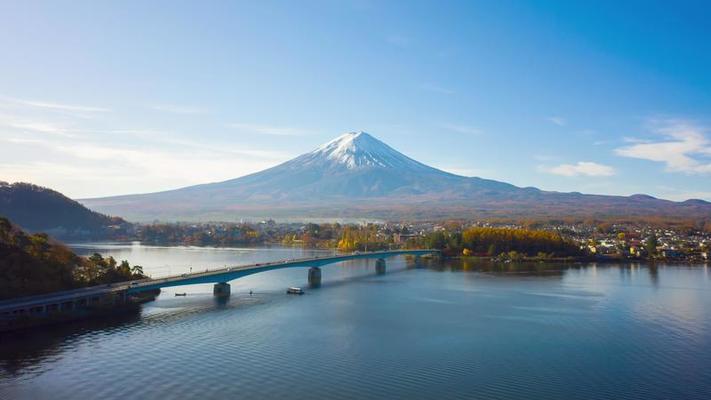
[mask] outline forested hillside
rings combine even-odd
[[[53,240],[45,233],[27,234],[4,218],[0,217],[0,299],[19,297],[100,284],[144,278],[142,268],[138,266],[131,267],[127,261],[118,262],[112,258],[104,258],[100,255],[96,254],[88,258],[78,256],[65,246]]]
[[[9,219],[24,229],[34,232],[42,231],[50,233],[53,237],[68,238],[98,238],[114,234],[118,231],[124,229],[129,225],[123,219],[116,217],[111,217],[92,211],[75,201],[54,190],[27,183],[12,183],[0,182],[0,215]]]

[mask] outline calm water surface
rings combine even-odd
[[[214,300],[210,284],[165,289],[157,301],[145,305],[139,314],[58,327],[20,336],[0,336],[0,399],[166,399],[189,398],[217,399],[314,398],[345,399],[367,398],[576,399],[711,399],[711,279],[708,267],[662,266],[658,268],[590,265],[553,271],[540,265],[533,272],[506,266],[507,271],[492,270],[458,262],[415,266],[403,257],[388,259],[387,275],[374,275],[374,262],[358,261],[323,267],[323,286],[299,297],[284,294],[286,286],[306,286],[307,269],[288,269],[249,276],[232,282],[232,297],[223,305]],[[133,245],[94,245],[75,248],[84,255],[96,251],[143,265],[147,273],[157,276],[215,267],[306,256],[322,252],[283,248],[239,249],[174,248]],[[175,292],[187,292],[187,297],[175,297]]]

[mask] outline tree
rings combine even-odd
[[[145,277],[143,267],[139,265],[136,265],[132,267],[131,271],[134,276],[134,277],[139,276],[142,278]]]
[[[132,271],[132,270],[128,261],[126,260],[122,260],[118,267],[118,271],[123,275],[130,276]]]
[[[487,254],[492,257],[496,256],[497,254],[497,249],[496,244],[492,243],[493,244],[490,244],[487,250]]]
[[[647,238],[645,246],[647,252],[649,256],[649,257],[653,257],[657,255],[657,252],[658,240],[656,236],[652,234]]]

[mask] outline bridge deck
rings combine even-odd
[[[356,253],[332,256],[297,259],[237,266],[155,279],[147,279],[139,281],[125,282],[84,288],[47,294],[0,301],[0,313],[13,310],[47,304],[61,303],[78,299],[105,295],[118,292],[126,291],[130,294],[161,288],[206,283],[214,283],[227,282],[238,278],[256,273],[285,268],[302,267],[317,267],[349,260],[383,258],[401,255],[421,255],[438,253],[438,250],[395,250],[387,251]]]

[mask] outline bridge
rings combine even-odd
[[[319,286],[321,279],[320,267],[326,265],[345,261],[363,259],[376,259],[376,272],[381,273],[385,272],[385,258],[401,255],[407,255],[418,256],[438,253],[438,250],[394,250],[390,251],[366,252],[332,256],[306,258],[254,264],[220,269],[157,279],[132,282],[127,289],[128,294],[168,287],[210,283],[215,283],[226,289],[227,282],[252,274],[286,268],[310,267],[308,278],[309,283],[313,286]],[[216,285],[216,291],[221,290]]]
[[[313,288],[321,284],[321,271],[320,267],[345,261],[364,259],[376,259],[376,273],[383,274],[386,268],[385,258],[402,255],[409,255],[417,257],[424,255],[437,254],[438,250],[426,250],[397,250],[355,253],[330,256],[286,260],[237,266],[160,278],[118,283],[47,294],[0,301],[0,316],[4,319],[26,316],[40,317],[61,312],[69,313],[94,307],[109,307],[128,302],[131,297],[162,288],[198,284],[214,283],[214,294],[218,296],[226,296],[230,294],[230,286],[227,282],[246,276],[263,272],[287,268],[299,268],[308,267],[308,282]]]

